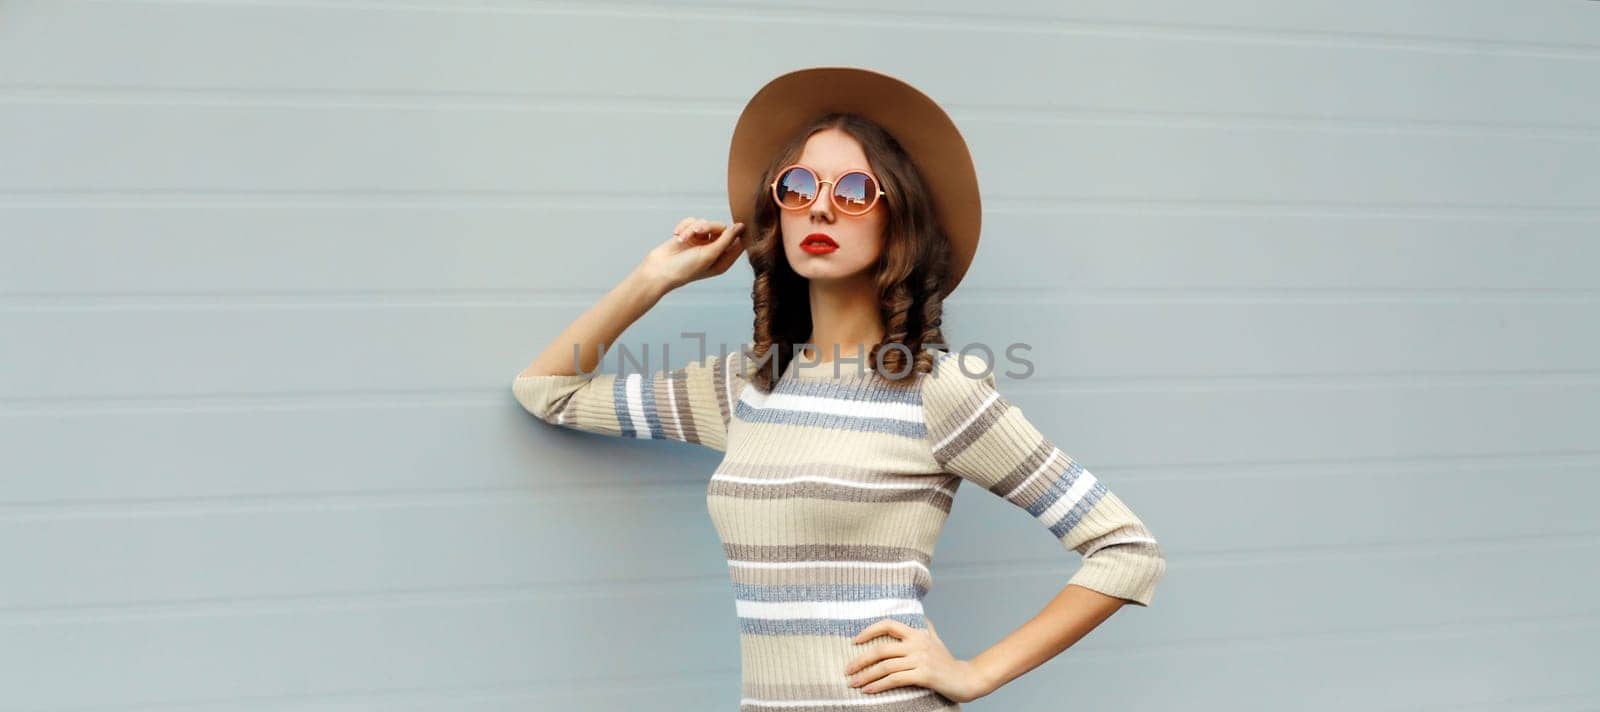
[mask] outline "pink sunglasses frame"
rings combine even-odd
[[[776,191],[779,180],[790,170],[797,167],[806,169],[815,179],[819,197],[823,192],[822,185],[827,184],[837,186],[836,180],[822,180],[814,169],[797,162],[784,167],[776,173],[776,177],[769,186],[769,191],[774,201],[782,210],[806,210],[814,204],[816,197],[799,206],[788,206],[783,203]],[[867,171],[859,169],[852,169],[841,174],[838,179],[857,172],[866,176],[879,188],[865,209],[858,212],[847,211],[840,203],[836,190],[831,188],[825,192],[832,204],[841,214],[853,216],[865,215],[871,212],[886,194],[876,176]]]

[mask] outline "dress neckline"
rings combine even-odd
[[[814,364],[800,356],[790,361],[785,373],[799,379],[843,382],[858,381],[875,375],[865,364],[851,361],[837,362],[832,360]]]
[[[789,363],[780,376],[780,380],[790,379],[800,382],[817,382],[842,385],[893,388],[908,386],[914,379],[915,373],[899,379],[877,373],[867,364],[846,358],[826,361],[814,364],[800,356],[795,356]]]

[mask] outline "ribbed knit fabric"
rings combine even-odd
[[[707,507],[727,557],[740,629],[742,672],[741,712],[914,712],[961,709],[955,702],[925,687],[902,687],[869,694],[848,686],[844,666],[889,635],[854,644],[849,638],[884,617],[925,629],[922,600],[930,588],[933,549],[961,481],[969,480],[1034,516],[1063,547],[1084,557],[1070,582],[1147,607],[1166,568],[1161,548],[1146,526],[1105,484],[1050,442],[1000,393],[982,357],[939,351],[934,372],[899,381],[888,380],[852,363],[807,364],[795,358],[770,394],[746,382],[756,363],[737,354],[711,355],[678,369],[647,374],[516,377],[512,392],[525,409],[552,424],[608,435],[698,443],[726,453],[707,483]]]

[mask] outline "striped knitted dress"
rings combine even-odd
[[[707,484],[708,511],[727,558],[740,630],[742,673],[741,712],[888,711],[958,710],[961,706],[926,687],[901,687],[870,694],[847,685],[845,664],[889,635],[856,644],[850,639],[866,626],[885,617],[925,629],[922,600],[931,587],[932,552],[961,481],[968,480],[1029,513],[1065,548],[1084,557],[1070,582],[1147,607],[1166,566],[1159,544],[1137,516],[1106,485],[1046,439],[997,389],[984,359],[937,350],[935,371],[897,382],[853,364],[791,362],[770,394],[746,382],[756,363],[738,353],[713,354],[677,369],[649,373],[516,377],[512,392],[525,409],[549,423],[607,435],[698,443],[725,453]]]

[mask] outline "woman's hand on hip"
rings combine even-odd
[[[852,641],[857,643],[884,635],[893,636],[896,640],[878,644],[849,663],[844,672],[847,676],[847,684],[869,694],[902,687],[917,686],[931,689],[956,702],[968,702],[991,693],[993,689],[992,683],[969,661],[956,659],[939,638],[929,618],[926,629],[915,628],[893,619],[883,619],[864,628]]]

